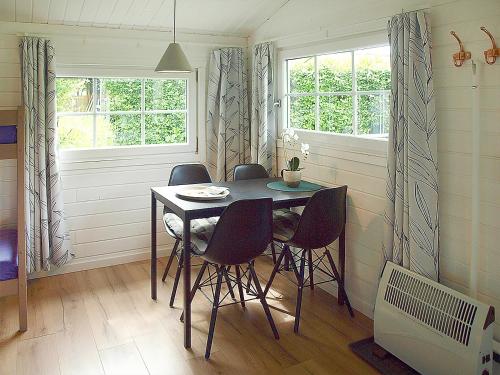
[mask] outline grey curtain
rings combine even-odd
[[[385,234],[383,248],[384,258],[394,262],[434,280],[439,279],[439,234],[437,137],[435,103],[431,58],[431,36],[429,19],[422,11],[417,11],[396,15],[389,21],[388,29],[391,52],[391,90],[392,96],[387,165],[387,195],[385,215]]]
[[[273,69],[274,59],[274,47],[272,43],[268,42],[256,45],[253,49],[252,90],[251,140],[252,142],[252,161],[260,164],[264,166],[270,175],[273,175],[273,167],[276,156],[276,131],[274,111],[274,73]]]
[[[247,79],[246,63],[242,48],[223,48],[212,52],[210,57],[207,108],[208,165],[218,181],[224,181],[231,180],[234,166],[241,163],[248,163],[251,157],[250,144],[250,135],[248,106]]]
[[[55,76],[55,56],[52,42],[41,38],[23,37],[21,44],[23,99],[25,123],[25,157],[26,231],[28,266],[28,272],[45,271],[61,266],[70,259],[70,247],[69,238],[66,231],[64,218],[62,189],[57,156],[57,140]]]

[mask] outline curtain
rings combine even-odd
[[[57,152],[57,140],[55,76],[55,56],[52,42],[44,39],[28,37],[23,37],[21,44],[22,76],[25,131],[25,155],[26,239],[28,263],[28,272],[42,271],[48,271],[54,267],[60,267],[69,260],[70,248],[69,236],[65,228],[61,180],[59,172]]]
[[[242,48],[223,48],[212,52],[210,57],[207,108],[208,165],[215,174],[217,181],[226,181],[232,179],[233,169],[238,164],[250,162],[251,153],[250,148],[250,133],[248,108],[247,75],[245,59]]]
[[[383,249],[384,258],[436,281],[439,279],[439,246],[438,186],[437,137],[435,103],[431,58],[431,36],[429,19],[423,12],[417,11],[394,16],[389,22],[388,29],[391,52],[391,89],[392,97],[389,134],[387,169],[387,195],[385,215],[385,229]]]
[[[268,42],[259,44],[253,47],[252,90],[252,105],[251,128],[252,156],[252,161],[260,164],[264,166],[270,175],[273,175],[273,166],[276,155],[276,130],[274,112],[274,74],[273,70],[274,58],[274,48],[273,44]]]

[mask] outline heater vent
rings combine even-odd
[[[463,345],[468,346],[472,327],[477,311],[477,306],[455,296],[447,292],[397,269],[392,269],[384,296],[384,300],[398,309],[411,316],[431,328],[447,336]]]

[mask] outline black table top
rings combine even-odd
[[[232,202],[243,199],[272,198],[274,208],[279,208],[301,206],[305,205],[309,199],[314,193],[314,191],[304,192],[293,192],[272,190],[266,186],[270,182],[280,180],[277,178],[267,178],[263,179],[258,179],[229,182],[214,183],[205,185],[223,186],[229,188],[230,194],[224,199],[213,201],[193,201],[179,198],[175,193],[189,185],[177,186],[152,187],[151,190],[157,200],[164,204],[167,208],[180,217],[184,219],[193,219],[220,215],[224,209]]]

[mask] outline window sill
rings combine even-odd
[[[299,136],[299,141],[303,143],[308,143],[311,147],[312,152],[314,152],[314,146],[325,147],[345,151],[367,154],[381,156],[387,156],[388,138],[376,136],[356,136],[348,134],[339,134],[323,132],[312,130],[294,129]]]
[[[131,159],[137,157],[174,154],[189,153],[197,153],[196,144],[184,144],[154,145],[127,146],[104,148],[78,149],[59,150],[60,162],[65,163],[93,162],[98,161],[121,160]]]

